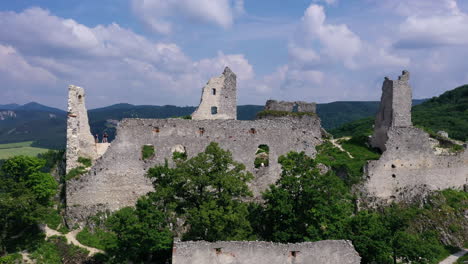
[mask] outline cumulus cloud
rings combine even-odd
[[[0,12],[0,73],[11,79],[23,78],[29,82],[21,88],[26,90],[34,89],[40,83],[61,94],[66,94],[66,86],[71,83],[85,87],[90,95],[91,105],[100,105],[118,102],[141,102],[153,104],[175,103],[192,105],[197,103],[201,87],[209,77],[220,74],[225,66],[229,66],[236,70],[242,87],[242,81],[254,78],[253,68],[242,54],[225,54],[221,52],[215,57],[194,61],[185,54],[177,44],[165,42],[154,42],[128,29],[123,28],[117,24],[101,25],[91,28],[69,19],[65,19],[52,15],[48,10],[33,8],[20,13],[8,12]],[[21,98],[15,100],[27,100]]]
[[[135,14],[150,28],[156,32],[164,34],[170,33],[173,29],[174,21],[180,17],[184,17],[190,20],[205,23],[213,24],[224,28],[228,28],[232,26],[235,16],[245,13],[243,0],[161,0],[132,0],[132,7]]]

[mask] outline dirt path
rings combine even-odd
[[[78,241],[76,239],[76,235],[82,230],[78,229],[70,232],[66,234],[65,235],[68,244],[72,244],[85,249],[89,251],[89,255],[91,256],[96,254],[97,253],[103,253],[103,251],[95,248],[90,247],[83,245]],[[57,231],[50,228],[46,225],[45,228],[46,237],[54,236],[55,235],[59,236],[63,236],[63,234]]]
[[[23,263],[28,264],[33,264],[36,262],[34,261],[30,258],[30,257],[28,252],[24,251],[23,251],[20,253],[22,256]]]
[[[347,151],[339,144],[338,143],[337,141],[342,139],[347,140],[351,139],[348,137],[343,137],[345,138],[333,139],[329,141],[336,147],[347,154],[350,158],[355,158]]]
[[[462,249],[462,250],[451,255],[439,263],[440,264],[451,264],[455,263],[458,259],[459,258],[464,255],[468,253],[468,249]]]

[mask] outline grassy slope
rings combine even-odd
[[[442,130],[448,132],[450,137],[464,141],[468,141],[468,85],[464,85],[453,90],[446,92],[438,97],[435,97],[419,105],[413,107],[412,112],[413,125],[421,126],[432,132],[436,132]],[[372,127],[374,120],[373,116],[366,118],[351,122],[335,129],[328,131],[336,137],[359,135],[364,134],[368,135],[372,133]]]
[[[32,156],[36,156],[37,154],[44,153],[48,151],[48,150],[49,149],[32,147],[31,145],[33,142],[31,141],[27,141],[29,142],[23,142],[4,144],[0,144],[0,159],[6,159],[15,156],[21,155]]]

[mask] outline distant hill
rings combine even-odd
[[[412,120],[414,125],[423,127],[427,130],[434,133],[441,130],[448,132],[450,137],[456,139],[464,141],[468,141],[468,85],[464,85],[444,93],[438,97],[434,97],[412,108]],[[361,134],[368,134],[372,133],[372,126],[374,121],[374,117],[369,117],[348,123],[329,131],[336,137],[349,136]]]
[[[51,148],[56,149],[65,147],[66,131],[66,112],[62,110],[46,106],[33,102],[23,105],[12,104],[6,105],[0,105],[0,143],[8,143],[24,141],[34,141],[33,147]],[[176,117],[190,115],[196,108],[189,106],[181,107],[170,105],[161,106],[141,105],[136,105],[121,103],[101,108],[93,109],[88,111],[91,130],[92,134],[98,134],[102,135],[105,131],[109,136],[110,140],[114,139],[116,123],[124,118],[163,118]],[[347,122],[374,115],[378,108],[378,102],[332,102],[334,103],[320,104],[317,105],[317,111],[322,120],[322,124],[326,130],[331,129],[341,125]],[[257,113],[263,109],[263,105],[242,105],[238,107],[238,120],[251,120],[255,119]],[[416,103],[420,102],[415,100]]]

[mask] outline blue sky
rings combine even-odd
[[[24,103],[34,101],[61,108],[66,108],[67,85],[72,84],[84,87],[87,93],[87,104],[91,108],[123,102],[135,104],[172,105],[197,105],[200,99],[201,89],[210,77],[219,75],[225,66],[229,66],[238,76],[239,104],[262,104],[268,99],[326,102],[341,100],[379,100],[381,93],[381,85],[385,75],[395,79],[404,68],[410,71],[414,98],[427,98],[468,83],[468,1],[455,0],[193,0],[19,0],[0,2],[0,103]]]

